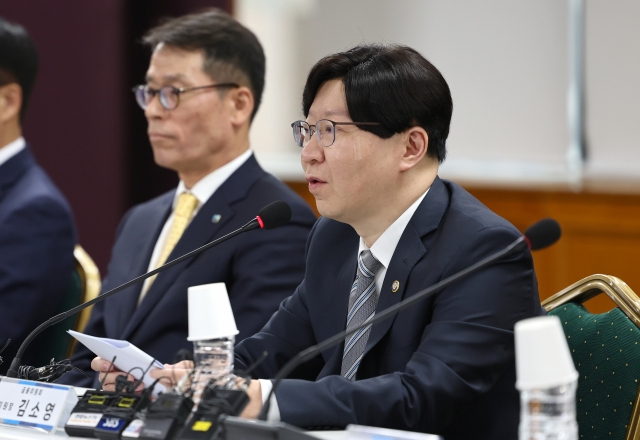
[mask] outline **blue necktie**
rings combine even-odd
[[[365,250],[360,253],[358,261],[358,269],[356,278],[352,286],[349,302],[349,312],[347,318],[347,330],[372,320],[375,314],[379,294],[376,290],[375,274],[382,265],[375,258],[369,250]],[[341,375],[354,382],[371,330],[371,325],[368,325],[346,337],[342,363]]]

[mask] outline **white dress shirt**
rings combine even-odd
[[[251,157],[252,152],[250,149],[228,163],[210,173],[197,182],[191,189],[187,189],[183,181],[180,181],[176,190],[173,201],[171,214],[166,221],[160,234],[156,242],[148,267],[148,271],[156,269],[158,260],[161,254],[170,231],[174,217],[174,213],[179,195],[184,192],[193,194],[198,201],[191,218],[192,219],[196,216],[199,210],[225,181],[243,164]],[[150,285],[151,281],[154,277],[145,280],[138,302],[140,304]]]
[[[26,147],[26,143],[24,137],[19,137],[19,138],[4,146],[5,147],[0,147],[0,165],[3,164],[21,151]]]
[[[374,278],[376,283],[375,288],[379,296],[380,290],[393,255],[403,233],[412,217],[429,190],[428,188],[423,194],[388,227],[376,241],[370,249],[361,236],[360,239],[358,257],[363,250],[370,250],[373,255],[381,264],[381,266],[376,273]],[[267,420],[272,421],[280,421],[280,414],[279,409],[275,395],[273,395],[270,404]],[[271,380],[260,379],[262,397],[263,405],[273,385]]]

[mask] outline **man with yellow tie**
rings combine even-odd
[[[286,226],[273,230],[244,234],[173,267],[96,305],[84,333],[96,336],[128,340],[163,363],[171,362],[180,349],[192,347],[187,340],[187,290],[189,286],[218,282],[226,284],[239,331],[237,342],[259,331],[285,297],[290,296],[303,278],[305,241],[316,219],[307,204],[278,180],[260,168],[249,147],[249,127],[259,106],[264,84],[265,58],[260,44],[254,35],[228,15],[216,9],[171,20],[148,32],[144,40],[153,50],[145,84],[133,88],[135,96],[148,121],[148,133],[157,165],[177,171],[180,181],[177,189],[130,209],[121,222],[103,287],[106,291],[238,228],[254,217],[262,207],[276,200],[285,200],[293,209],[292,219]],[[71,362],[82,370],[90,371],[90,363],[94,355],[79,344]],[[69,373],[62,379],[77,386],[92,386],[91,380],[77,373]]]

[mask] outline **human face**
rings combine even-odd
[[[328,147],[320,147],[315,135],[302,150],[301,160],[310,191],[315,197],[318,210],[323,216],[356,226],[370,218],[374,218],[395,193],[399,180],[399,164],[402,157],[402,148],[398,148],[397,135],[385,140],[351,125],[336,125],[335,143]],[[347,108],[343,82],[339,80],[332,80],[323,84],[318,91],[312,104],[306,121],[312,125],[322,119],[330,119],[335,121],[352,122]]]
[[[159,165],[177,171],[184,180],[197,180],[220,166],[220,157],[225,155],[225,149],[232,139],[233,131],[230,115],[228,92],[220,92],[214,89],[201,89],[182,94],[178,107],[170,111],[162,107],[157,96],[150,102],[145,111],[148,124],[148,136],[153,149],[155,162]],[[175,47],[160,45],[152,55],[146,78],[148,86],[157,89],[165,86],[182,87],[193,87],[217,83],[203,71],[204,57],[202,51],[188,51]]]

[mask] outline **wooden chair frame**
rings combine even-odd
[[[617,277],[600,274],[594,274],[579,281],[543,301],[542,305],[547,312],[567,303],[572,302],[581,304],[601,293],[605,293],[640,330],[640,299],[626,283]],[[640,388],[634,403],[626,434],[625,440],[640,440]]]

